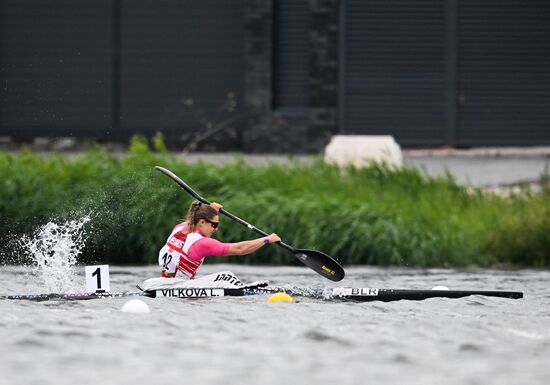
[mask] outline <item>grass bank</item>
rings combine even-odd
[[[550,267],[550,192],[544,188],[542,193],[525,192],[505,198],[458,186],[451,178],[426,178],[413,169],[395,171],[379,166],[341,169],[320,161],[312,164],[253,166],[240,162],[227,165],[189,164],[166,153],[150,152],[145,142],[134,139],[128,157],[116,157],[102,150],[92,150],[71,158],[60,155],[41,156],[28,152],[0,153],[0,247],[5,255],[12,253],[12,241],[19,234],[32,234],[38,226],[52,220],[59,222],[88,214],[93,219],[85,226],[87,240],[81,258],[83,263],[101,262],[123,264],[156,263],[157,253],[173,225],[184,216],[192,199],[168,178],[153,170],[154,165],[162,165],[172,170],[204,196],[224,204],[228,210],[270,232],[277,232],[287,242],[298,247],[322,250],[345,264],[365,264],[411,266],[482,266],[509,265]],[[229,260],[236,262],[279,264],[296,263],[295,259],[282,249],[272,246],[252,255]],[[248,230],[224,218],[217,235],[218,239],[230,242],[255,237]]]

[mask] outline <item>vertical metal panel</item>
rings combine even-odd
[[[346,41],[347,21],[346,6],[344,1],[340,1],[338,12],[339,12],[338,19],[339,30],[338,39],[338,59],[337,88],[338,92],[337,113],[337,133],[350,133],[347,127],[347,99],[346,78],[347,56],[347,46]]]
[[[273,100],[274,108],[278,110],[303,109],[309,104],[309,47],[310,13],[308,0],[276,0],[274,4],[274,55]]]
[[[445,137],[446,71],[445,53],[446,15],[445,3],[439,0],[347,0],[345,4],[346,21],[345,30],[346,37],[345,86],[345,133],[394,135],[400,144],[438,144],[443,142]]]
[[[148,133],[158,130],[168,134],[175,134],[200,130],[206,120],[216,121],[228,94],[235,93],[240,106],[242,100],[243,78],[243,46],[244,30],[242,2],[233,0],[209,0],[193,1],[171,0],[121,0],[121,80],[120,84],[121,104],[121,130],[126,131],[138,131]]]
[[[505,0],[497,1],[461,0],[459,7],[459,142],[466,145],[483,144],[531,144],[550,143],[550,2],[545,0]]]
[[[457,16],[458,2],[454,0],[445,0],[446,8],[446,50],[445,54],[446,66],[446,102],[445,115],[446,119],[445,136],[445,144],[452,145],[456,145],[457,141],[457,71],[458,64],[457,49],[457,33],[458,25]]]
[[[51,0],[47,1],[29,0],[0,0],[0,88],[1,92],[0,107],[0,134],[20,136],[63,135],[82,135],[108,131],[111,125],[112,29],[112,8],[110,0]]]

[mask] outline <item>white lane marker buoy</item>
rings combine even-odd
[[[121,310],[122,311],[128,313],[139,314],[143,314],[151,312],[148,306],[145,302],[144,302],[138,299],[132,299],[124,304]]]
[[[449,290],[449,288],[445,286],[436,286],[431,289],[433,290]]]

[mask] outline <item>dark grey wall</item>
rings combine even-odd
[[[232,0],[184,1],[178,0],[122,0],[120,15],[120,130],[126,134],[138,131],[149,132],[157,130],[169,135],[178,135],[195,130],[201,126],[200,119],[208,119],[215,125],[229,115],[221,111],[228,94],[234,94],[238,107],[235,113],[242,109],[243,69],[243,11],[241,2]]]
[[[247,3],[248,19],[246,38],[254,42],[248,49],[246,78],[251,77],[246,93],[253,108],[246,142],[248,150],[319,151],[334,133],[392,135],[404,146],[422,146],[531,145],[550,144],[550,2],[539,0],[507,0],[491,2],[444,0],[307,0],[294,2],[282,0],[273,8],[270,1]],[[304,72],[303,61],[309,61],[307,88],[295,78],[296,73]],[[304,43],[296,37],[303,33],[300,22],[309,26],[308,49],[300,49]],[[309,94],[307,106],[300,107],[296,101],[304,101],[304,90]],[[287,81],[295,84],[282,83],[271,75],[284,77],[287,70]],[[278,19],[286,13],[293,13],[285,22]],[[283,28],[283,41],[277,28]],[[309,14],[303,12],[306,1]]]
[[[505,0],[501,1],[451,0],[406,0],[401,1],[369,0],[348,0],[342,3],[340,59],[340,131],[348,133],[393,135],[401,145],[449,145],[453,146],[550,144],[550,2],[541,0]]]
[[[266,151],[273,152],[316,152],[323,148],[337,130],[336,122],[337,92],[338,2],[331,0],[292,0],[278,2],[277,6],[270,0],[245,0],[245,39],[246,43],[245,54],[246,69],[245,78],[245,107],[249,116],[243,143],[245,151],[252,152]],[[285,77],[287,82],[293,81],[293,76],[298,72],[307,73],[308,78],[297,87],[286,84],[287,88],[281,91],[280,79],[274,79],[273,74]],[[306,49],[296,49],[291,45],[298,44],[303,47],[302,28],[292,28],[301,22],[309,24]],[[293,20],[285,22],[277,19],[292,11],[295,7],[302,10],[299,14],[294,13]],[[281,32],[273,28],[287,28]],[[277,39],[284,33],[284,41]],[[300,106],[305,100],[307,105]],[[288,56],[289,51],[295,56]],[[291,96],[296,91],[299,95]],[[303,12],[305,8],[310,14]]]
[[[403,2],[389,2],[385,0],[349,0],[343,8],[343,24],[345,28],[345,55],[341,58],[344,68],[341,114],[342,131],[346,133],[378,135],[392,135],[402,142],[416,142],[439,143],[443,141],[445,122],[446,69],[445,60],[446,31],[445,4],[440,0],[430,0]]]
[[[157,0],[0,0],[0,22],[2,38],[0,44],[0,64],[1,98],[0,135],[20,136],[89,136],[109,141],[126,140],[134,133],[152,135],[159,130],[169,137],[169,145],[180,148],[192,142],[197,134],[204,135],[225,122],[227,127],[202,143],[222,143],[228,149],[240,148],[239,128],[243,119],[244,30],[243,3],[237,0],[203,0],[199,1]]]
[[[102,134],[111,129],[113,96],[111,84],[113,77],[111,58],[113,54],[112,37],[112,1],[62,0],[39,1],[33,0],[0,0],[0,134],[10,134],[20,136],[43,136],[58,132],[77,135]]]
[[[483,2],[472,0],[461,0],[458,7],[458,34],[457,38],[458,70],[458,83],[457,87],[458,101],[457,143],[469,145],[491,144],[502,145],[541,144],[550,144],[550,2],[542,0],[506,0],[495,2]]]
[[[453,146],[550,144],[550,1],[540,0],[473,1],[469,0],[229,0],[0,0],[0,136],[91,136],[106,140],[126,140],[135,133],[165,132],[173,149],[195,144],[197,149],[242,150],[249,152],[315,152],[321,150],[335,133],[394,135],[402,146],[447,145]]]

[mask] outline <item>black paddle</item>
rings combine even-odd
[[[334,281],[339,281],[344,278],[345,273],[341,265],[329,256],[319,251],[302,249],[297,249],[283,242],[277,242],[278,245],[290,251],[304,264],[319,274],[328,279]],[[199,195],[190,187],[176,175],[170,171],[157,165],[155,169],[170,177],[181,187],[197,200],[205,204],[210,204],[210,202]],[[270,235],[225,210],[221,207],[220,212],[235,221],[247,227],[253,231],[263,236]]]

